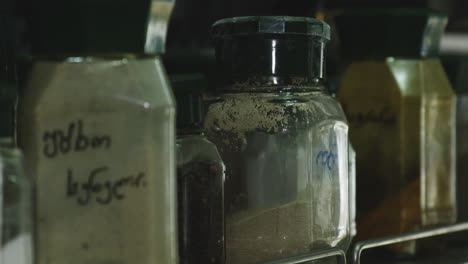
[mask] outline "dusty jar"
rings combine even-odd
[[[246,264],[275,259],[331,247],[347,248],[349,233],[348,176],[348,126],[340,104],[328,94],[323,84],[324,77],[324,58],[325,46],[330,36],[329,26],[320,20],[294,17],[242,17],[222,20],[215,23],[213,29],[216,45],[217,60],[225,82],[221,87],[220,99],[210,105],[205,122],[208,138],[217,145],[226,167],[225,200],[226,240],[226,259],[229,264]]]
[[[36,178],[36,228],[37,232],[36,255],[38,264],[59,263],[79,264],[84,263],[134,263],[136,258],[142,264],[158,263],[177,264],[175,153],[175,109],[172,95],[159,56],[113,58],[73,57],[60,60],[42,60],[35,63],[27,86],[20,103],[19,137],[28,163]]]

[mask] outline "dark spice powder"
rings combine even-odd
[[[180,165],[177,170],[178,180],[178,213],[179,235],[179,252],[181,264],[220,264],[224,263],[224,230],[223,207],[223,168],[221,164],[217,164],[209,161],[195,161]]]

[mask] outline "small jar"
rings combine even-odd
[[[338,248],[346,250],[349,240],[348,151],[348,126],[340,104],[329,95],[323,84],[325,46],[330,36],[330,27],[325,23],[317,19],[292,17],[240,17],[217,21],[213,27],[213,34],[216,40],[216,56],[224,83],[220,87],[220,99],[210,105],[204,124],[209,139],[216,144],[226,167],[225,202],[226,238],[226,259],[228,264],[248,264],[271,260],[327,248]]]
[[[225,167],[215,145],[206,138],[201,127],[204,112],[200,89],[203,77],[199,75],[177,75],[171,79],[177,102],[177,158],[178,214],[179,260],[181,264],[199,263],[208,264],[223,264],[225,260],[224,249],[224,177]]]
[[[2,191],[0,198],[0,263],[30,264],[34,263],[33,255],[32,200],[32,188],[31,179],[27,177],[24,172],[22,151],[14,147],[13,138],[0,138],[0,187]]]

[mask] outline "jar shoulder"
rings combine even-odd
[[[283,129],[287,129],[310,128],[324,122],[339,122],[347,124],[345,115],[339,102],[334,98],[324,93],[297,93],[293,94],[278,95],[272,94],[267,95],[245,94],[223,96],[219,101],[210,104],[205,121],[205,128],[228,131],[233,130],[256,130],[277,131]]]
[[[77,111],[92,108],[98,110],[106,111],[110,108],[118,109],[123,107],[141,109],[148,111],[155,108],[159,109],[164,108],[169,109],[174,108],[174,101],[171,89],[163,65],[157,57],[152,59],[116,60],[100,60],[75,63],[65,61],[39,61],[34,64],[29,80],[20,99],[20,106],[27,108],[31,111],[39,113],[53,111],[59,109],[73,109]]]
[[[203,135],[178,135],[176,140],[177,152],[177,162],[178,166],[188,163],[196,161],[205,162],[218,165],[224,167],[221,157],[215,144],[210,141]]]

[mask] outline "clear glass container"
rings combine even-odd
[[[452,223],[456,221],[455,150],[455,112],[456,98],[450,84],[437,56],[440,38],[447,21],[446,15],[426,10],[385,10],[380,10],[348,12],[336,18],[344,52],[351,60],[342,77],[338,98],[343,105],[350,124],[350,136],[357,153],[357,193],[358,239],[367,239],[413,231],[425,227]],[[397,245],[392,248],[399,253],[415,254],[417,244],[412,242]]]
[[[468,98],[468,56],[465,54],[452,54],[441,57],[445,69],[457,95],[456,118],[456,139],[457,161],[457,165],[456,169],[457,173],[457,194],[458,222],[464,222],[468,221],[468,192],[466,191],[468,184]],[[468,238],[465,231],[464,233],[454,234],[451,244],[464,248],[468,248]]]
[[[0,138],[0,183],[1,189],[0,202],[1,206],[0,211],[0,236],[1,240],[0,257],[0,263],[33,264],[33,238],[32,221],[33,217],[32,204],[32,188],[31,179],[25,176],[23,165],[23,157],[21,151],[13,146],[13,138]]]
[[[221,264],[225,263],[224,224],[224,194],[225,166],[215,145],[209,141],[203,133],[201,127],[204,115],[204,110],[201,91],[204,86],[202,75],[180,75],[170,76],[177,103],[177,167],[178,201],[179,251],[181,264],[201,263],[212,264]]]
[[[329,36],[329,26],[320,20],[289,17],[243,17],[218,21],[212,28],[217,41],[217,59],[225,81],[222,86],[220,98],[210,105],[204,124],[208,138],[215,143],[226,166],[225,201],[226,243],[226,259],[228,264],[248,264],[290,256],[326,248],[336,247],[346,250],[349,240],[348,149],[348,128],[346,119],[339,103],[327,93],[323,85],[324,49]]]
[[[73,57],[54,60],[39,60],[34,63],[29,80],[19,104],[19,134],[20,144],[24,149],[26,161],[36,179],[36,250],[37,264],[65,263],[72,264],[92,263],[97,264],[119,263],[128,264],[137,262],[143,264],[158,263],[177,264],[177,241],[175,151],[175,107],[172,93],[159,56],[130,57],[119,58]]]
[[[465,82],[465,86],[463,90],[460,90],[460,93],[457,93],[457,172],[459,188],[458,189],[458,196],[460,204],[459,208],[460,216],[460,221],[468,221],[468,195],[465,188],[468,186],[468,117],[468,82]],[[466,64],[468,65],[468,61]]]
[[[356,153],[352,145],[350,143],[348,150],[348,167],[349,173],[348,171],[349,179],[349,188],[350,216],[350,231],[351,237],[355,237],[357,235],[356,216],[356,160]]]
[[[203,134],[191,133],[177,136],[177,163],[178,195],[179,243],[180,264],[184,264],[195,263],[220,264],[224,263],[224,205],[223,195],[224,175],[224,165],[214,144],[207,140]]]

